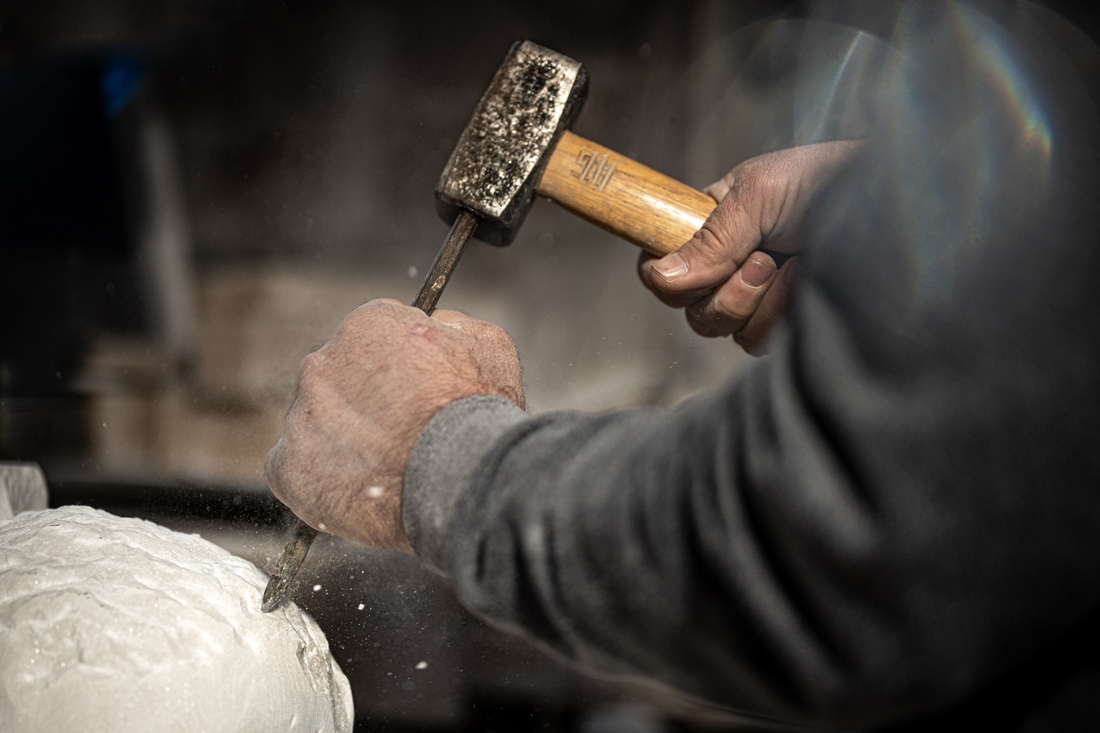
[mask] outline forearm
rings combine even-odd
[[[1100,463],[1096,457],[1100,316],[1097,199],[1100,154],[1094,102],[1062,56],[1028,26],[1016,38],[964,7],[960,16],[931,16],[914,25],[878,130],[858,162],[810,206],[805,271],[785,335],[770,358],[724,389],[677,410],[630,410],[596,417],[556,412],[534,418],[487,413],[466,422],[463,403],[443,411],[420,438],[406,482],[405,518],[417,552],[451,579],[464,603],[491,621],[526,632],[560,653],[604,671],[647,675],[715,703],[787,720],[840,725],[871,724],[952,703],[1004,672],[1100,605]],[[1018,70],[1016,103],[1000,94],[1000,77],[972,56],[973,47],[948,34],[960,21]],[[425,487],[461,454],[467,469],[453,479],[454,500]],[[458,443],[445,448],[437,429],[453,416]],[[1013,105],[1026,97],[1030,118]]]
[[[436,417],[417,446],[406,482],[406,521],[412,543],[423,559],[450,579],[464,605],[495,624],[518,630],[595,671],[648,676],[703,699],[750,713],[803,722],[861,725],[944,704],[973,689],[1086,610],[1095,553],[1064,562],[1059,546],[1088,547],[1085,526],[1069,537],[1055,524],[1035,522],[1031,506],[1043,506],[1067,521],[1082,507],[1067,496],[1052,502],[1030,476],[999,473],[972,453],[979,445],[959,445],[957,436],[978,428],[915,397],[910,421],[884,418],[903,406],[853,394],[841,382],[865,379],[858,367],[841,381],[806,380],[798,365],[775,357],[717,395],[675,411],[635,410],[598,416],[558,413],[532,418],[505,403],[459,402]],[[818,360],[826,372],[855,366]],[[453,460],[465,465],[462,471],[447,471]],[[987,442],[988,451],[1010,450]]]

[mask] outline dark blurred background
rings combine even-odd
[[[692,160],[691,145],[722,72],[689,73],[710,42],[780,8],[776,2],[283,2],[279,0],[93,0],[8,2],[0,13],[0,459],[38,460],[49,478],[53,505],[83,503],[198,533],[264,567],[282,547],[287,519],[262,482],[262,458],[278,438],[301,357],[327,339],[347,311],[375,296],[410,300],[448,229],[434,214],[433,187],[464,123],[512,42],[529,38],[581,60],[593,74],[590,97],[576,130],[700,187],[747,155]],[[704,724],[712,714],[645,690],[586,678],[462,613],[446,586],[412,561],[324,537],[303,570],[296,597],[320,622],[354,688],[358,727],[364,730],[671,730]],[[472,245],[441,304],[499,322],[515,337],[524,360],[530,403],[535,410],[674,402],[723,378],[747,360],[731,343],[699,340],[636,282],[632,247],[543,201],[510,249]]]
[[[700,188],[752,155],[812,140],[861,134],[857,102],[836,103],[840,92],[885,53],[890,3],[853,2],[791,7],[777,0],[384,2],[249,0],[4,0],[0,10],[0,459],[38,460],[49,478],[53,504],[84,503],[199,533],[264,567],[282,547],[287,518],[262,485],[262,458],[279,437],[301,357],[327,339],[347,311],[375,296],[410,300],[448,229],[434,213],[432,189],[466,120],[512,42],[528,38],[581,60],[591,71],[591,92],[575,131]],[[296,598],[318,618],[354,688],[358,730],[545,730],[597,732],[724,729],[742,724],[656,691],[586,678],[462,613],[445,585],[413,561],[324,537],[303,569]],[[441,303],[503,325],[518,343],[532,410],[675,403],[732,375],[749,361],[731,342],[699,339],[636,282],[636,249],[543,201],[509,249],[472,245]]]
[[[300,357],[325,340],[348,310],[372,297],[411,298],[446,231],[433,209],[432,189],[466,119],[511,43],[527,37],[583,60],[593,74],[592,94],[576,130],[700,187],[768,144],[744,134],[720,150],[692,151],[724,77],[725,58],[705,59],[705,50],[722,36],[778,9],[777,2],[408,3],[176,0],[172,2],[6,2],[0,15],[0,240],[5,318],[0,326],[3,401],[0,448],[6,456],[40,460],[57,479],[159,482],[175,478],[259,488],[258,461],[277,437]],[[501,323],[520,343],[533,408],[603,407],[674,401],[720,378],[742,360],[734,348],[691,338],[678,316],[653,303],[634,280],[634,248],[543,204],[508,251],[477,245],[462,264],[444,303]]]

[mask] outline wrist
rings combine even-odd
[[[501,396],[476,395],[455,402],[440,410],[425,427],[415,445],[404,477],[403,516],[407,541],[426,566],[445,575],[452,545],[457,539],[450,529],[465,503],[476,500],[475,487],[491,468],[485,466],[492,452],[507,435],[518,429],[531,418],[513,402]]]

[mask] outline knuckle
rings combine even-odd
[[[745,293],[735,287],[728,286],[713,293],[710,297],[697,302],[686,309],[689,321],[696,332],[709,336],[723,336],[733,334],[741,330],[756,311],[759,301],[754,293]]]
[[[715,318],[721,319],[740,324],[753,314],[754,304],[737,297],[738,293],[724,290],[716,294],[709,304],[708,308],[713,313]]]
[[[728,277],[739,262],[760,244],[761,235],[758,223],[761,205],[756,185],[740,177],[738,184],[718,206],[685,249],[698,257],[700,263],[717,275]]]
[[[685,314],[690,327],[698,334],[705,337],[716,337],[728,335],[732,332],[729,322],[704,305],[699,305],[685,309]]]
[[[746,212],[755,212],[754,219],[758,219],[762,231],[771,228],[773,220],[777,217],[785,199],[791,175],[791,163],[781,151],[755,157],[739,165],[731,174],[730,199]]]
[[[703,193],[720,202],[725,198],[730,188],[728,177],[727,176],[711,184],[702,189]]]
[[[729,175],[730,195],[742,199],[758,187],[766,169],[765,156],[757,156],[741,163]]]
[[[282,468],[283,460],[283,453],[285,444],[283,439],[279,439],[281,440],[270,450],[265,458],[264,465],[264,477],[273,493],[280,498],[284,497]]]
[[[278,460],[276,453],[278,448],[277,446],[270,449],[265,458],[264,465],[264,477],[269,483],[273,483],[277,474],[277,469],[276,465]]]
[[[701,257],[707,263],[719,261],[731,258],[731,244],[723,214],[719,214],[708,219],[700,230],[684,248],[686,256],[696,255]]]
[[[471,337],[483,346],[493,349],[507,349],[514,348],[514,343],[504,328],[494,323],[477,319],[467,318],[462,322],[459,330]]]
[[[369,301],[357,307],[345,316],[339,327],[338,335],[347,334],[357,334],[369,331],[377,327],[378,322],[382,319],[395,317],[396,311],[405,306],[397,301],[386,297]]]
[[[744,183],[744,177],[748,168],[750,168],[754,158],[739,164],[718,181],[710,186],[717,192],[721,192],[723,201],[727,196],[735,196],[739,194],[740,190]]]
[[[380,301],[371,301],[367,303],[359,306],[346,315],[340,325],[337,334],[338,336],[350,333],[354,334],[369,327],[370,322],[376,318],[380,309],[384,307],[384,302]]]
[[[486,323],[486,336],[488,340],[498,347],[513,347],[513,341],[506,331],[497,324]]]
[[[781,176],[777,167],[769,156],[760,156],[744,163],[739,170],[736,185],[740,199],[744,201],[759,201],[769,199],[781,186]]]
[[[305,391],[312,387],[322,376],[323,372],[323,359],[318,352],[312,352],[304,357],[301,362],[299,370],[299,381],[300,389]]]

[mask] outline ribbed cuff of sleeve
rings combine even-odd
[[[530,419],[526,412],[510,401],[500,397],[481,395],[458,400],[439,411],[426,426],[415,445],[405,474],[403,506],[403,518],[409,540],[424,566],[445,575],[452,544],[458,539],[452,529],[461,514],[464,503],[473,500],[475,482],[486,457],[498,442],[517,425]]]

